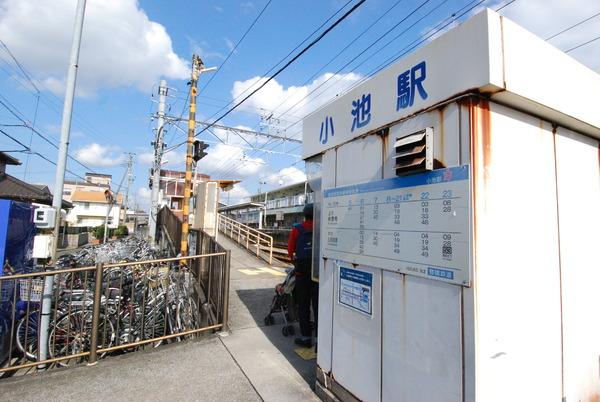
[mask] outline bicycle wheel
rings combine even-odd
[[[20,352],[22,352],[27,359],[33,361],[37,360],[38,348],[38,333],[39,311],[34,311],[29,313],[29,315],[24,317],[18,322],[16,330],[16,345]]]
[[[51,358],[67,356],[89,351],[92,331],[92,311],[85,310],[81,310],[64,315],[57,321],[50,334],[49,339],[49,350]],[[115,333],[113,324],[110,319],[105,319],[104,315],[102,312],[99,317],[98,328],[98,337],[97,348],[106,348],[113,345],[115,338]],[[83,362],[87,358],[83,357],[63,360],[56,364],[60,366],[67,366]],[[101,353],[98,357],[104,357],[106,353]]]

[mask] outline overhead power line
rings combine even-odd
[[[252,29],[258,21],[270,4],[271,4],[272,0],[268,0],[268,1],[248,28],[234,46],[221,64],[219,69],[213,73],[208,81],[202,87],[199,92],[203,92],[215,78],[230,58],[235,52],[241,43]]]
[[[386,36],[390,34],[395,29],[428,3],[431,0],[425,0],[392,27],[378,37],[355,56],[341,67],[331,76],[328,79],[321,83],[293,105],[279,115],[285,115],[290,111],[297,107],[303,100],[307,99],[318,90],[332,80],[334,80],[331,85],[319,93],[321,94],[326,90],[330,88],[340,80],[338,74],[370,49]],[[446,2],[446,0],[444,0],[435,7],[428,13],[422,17],[398,35],[397,34],[396,39],[402,34],[406,32],[422,19]],[[378,50],[373,55],[380,51],[394,41],[390,40],[389,42]],[[372,57],[369,57],[352,69],[356,69]],[[300,122],[301,119],[285,128],[287,130]]]
[[[15,142],[24,148],[24,150],[41,158],[55,166],[57,165],[56,162],[55,162],[42,154],[36,151],[34,151],[29,147],[23,143],[13,136],[9,134],[5,131],[1,129],[0,128],[0,133],[1,133]],[[85,181],[86,179],[83,177],[67,169],[65,170],[76,177],[80,178]],[[18,151],[21,152],[23,151]]]
[[[261,75],[261,77],[268,76],[273,71],[290,56],[305,43],[315,34],[321,29],[339,13],[349,4],[354,0],[349,0],[329,17],[318,27],[301,41],[298,45],[291,50],[281,59],[276,63],[267,71]],[[231,101],[230,101],[207,119],[211,119],[217,115],[239,99],[246,93],[252,89],[261,80],[256,80],[253,84],[244,89],[240,94]]]
[[[339,18],[316,38],[284,65],[280,68],[257,88],[215,120],[196,134],[196,136],[200,134],[216,124],[242,104],[287,68],[321,40],[338,25],[343,21],[367,0],[361,0]],[[187,142],[182,142],[174,147],[176,147],[184,144]]]
[[[0,45],[9,56],[10,58],[17,67],[16,70],[7,60],[0,58],[17,74],[12,74],[1,67],[0,68],[7,73],[10,78],[14,80],[25,89],[30,92],[35,96],[39,96],[43,102],[54,112],[62,117],[62,100],[58,97],[50,92],[46,93],[42,90],[49,91],[47,87],[42,83],[32,78],[32,74],[25,68],[23,64],[15,55],[4,41],[0,40]],[[96,137],[108,140],[108,138],[93,127],[91,124],[81,117],[79,113],[74,112],[73,119],[80,127],[84,128],[87,133]],[[30,86],[25,85],[19,76],[23,76]]]
[[[572,51],[587,45],[600,39],[600,36],[599,36],[592,39],[580,44],[570,48],[567,50],[565,50],[565,53],[568,53]]]
[[[0,104],[12,114],[16,118],[23,123],[23,126],[29,129],[39,137],[43,139],[47,143],[56,149],[58,149],[58,145],[57,145],[51,140],[27,122],[20,114],[21,114],[5,97],[0,94],[0,96],[4,101],[0,100]],[[74,157],[68,153],[68,157],[73,161],[89,171],[90,172],[94,172],[94,170],[88,166],[84,164]]]
[[[599,12],[595,14],[564,29],[546,38],[545,40],[548,41],[562,34],[567,32],[572,29],[577,27],[594,18],[600,15],[600,12]]]

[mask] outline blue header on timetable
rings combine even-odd
[[[373,277],[372,273],[367,272],[353,269],[344,267],[340,267],[340,278],[361,284],[367,286],[372,287],[372,277]]]
[[[467,164],[462,166],[444,169],[438,169],[433,171],[407,176],[399,177],[371,182],[328,189],[324,191],[324,198],[350,195],[402,188],[456,181],[469,179],[469,168]]]

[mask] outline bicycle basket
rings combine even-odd
[[[40,302],[42,297],[42,293],[44,285],[44,279],[31,279],[33,280],[25,279],[19,280],[19,284],[20,300],[24,301],[35,302]]]
[[[13,281],[5,280],[7,281],[2,281],[1,290],[1,302],[4,303],[11,301],[13,299],[14,285],[14,281]]]

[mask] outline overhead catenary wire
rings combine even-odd
[[[407,32],[417,24],[436,10],[443,5],[447,1],[443,1],[434,7],[424,15],[380,48],[369,57],[359,64],[356,68],[360,67],[365,62],[371,59],[372,56],[380,52],[384,48],[394,42],[400,36]],[[477,1],[474,0],[463,6],[457,10],[448,18],[447,18],[427,33],[431,32],[437,28],[450,18],[450,22],[456,21],[456,14],[460,13],[466,9],[465,13],[461,14],[458,18],[459,18],[466,13],[471,11],[482,3],[482,1],[477,2],[474,6],[471,5]],[[353,61],[357,59],[360,55],[366,52],[367,48],[361,52],[358,56],[354,58],[338,71],[338,73],[349,64]],[[296,121],[296,122],[285,128],[285,132],[293,126],[299,123],[301,119]],[[311,92],[311,93],[317,90],[328,81],[325,81]],[[291,110],[295,105],[279,115],[283,115]],[[235,162],[229,170],[235,170],[236,166]],[[443,27],[438,30],[434,32],[437,33],[445,27]],[[511,2],[504,5],[505,6],[515,1],[516,0],[512,0]],[[361,82],[367,79],[365,76]],[[303,99],[311,95],[307,94]],[[264,144],[265,147],[270,144]],[[289,151],[289,152],[293,152],[293,149]],[[416,42],[414,40],[411,44]],[[331,78],[335,76],[329,77]],[[294,163],[298,163],[298,161]],[[239,166],[239,162],[237,165]],[[355,87],[356,85],[352,86]]]
[[[218,74],[230,58],[235,52],[241,43],[246,37],[258,21],[270,4],[271,4],[272,0],[268,0],[264,7],[261,10],[254,20],[234,46],[221,64],[219,69],[212,74],[210,78],[202,87],[199,92],[203,92],[210,84]]]
[[[589,40],[570,48],[566,50],[565,49],[565,53],[568,53],[572,51],[587,45],[594,42],[598,40],[600,40],[600,36],[599,36]]]
[[[265,85],[276,77],[320,41],[330,32],[350,15],[367,0],[361,0],[357,3],[339,18],[316,38],[280,68],[257,88],[255,89],[248,95],[207,126],[200,131],[194,135],[196,136],[200,134],[220,121],[236,109],[257,92],[265,86]],[[187,142],[183,142],[174,146],[176,147],[184,144]]]
[[[303,82],[302,86],[304,86],[311,82],[316,76],[328,66],[349,48],[367,32],[372,28],[382,19],[390,12],[396,7],[404,0],[398,0],[390,7],[359,34],[349,41],[347,45],[344,47],[334,56],[307,79]],[[282,102],[272,110],[272,114],[285,104],[287,100],[285,100]]]
[[[18,116],[21,114],[4,96],[0,94],[0,98],[4,100],[0,100],[0,104],[12,114],[16,118],[23,123],[24,127],[29,129],[39,137],[43,139],[47,143],[56,149],[58,149],[58,145],[53,142],[47,137],[38,130],[31,125],[21,116]],[[74,157],[69,154],[67,156],[76,163],[86,169],[90,172],[94,173],[94,170],[88,166],[84,164]]]
[[[598,12],[587,18],[574,24],[544,39],[548,41],[569,31],[581,25],[590,20],[599,16],[600,16],[600,12]]]
[[[0,68],[7,73],[7,76],[15,81],[25,89],[30,92],[35,96],[40,96],[43,103],[51,110],[62,117],[62,100],[55,95],[41,82],[34,79],[33,76],[18,59],[5,42],[0,40],[1,47],[9,56],[17,68],[12,67],[9,62],[0,57],[16,74],[9,73],[4,68]],[[74,111],[73,116],[73,120],[88,133],[96,137],[108,140],[108,138],[97,130],[88,122],[80,116],[79,112]],[[31,88],[24,84],[18,76],[23,76]],[[44,90],[49,92],[45,94]]]
[[[343,70],[365,53],[402,23],[412,16],[420,9],[427,4],[431,0],[426,0],[413,10],[399,22],[377,38],[355,56],[336,71],[333,75],[313,89],[300,100],[279,115],[285,115],[290,111],[297,107],[303,100],[307,99],[318,90],[337,76]],[[424,18],[444,4],[448,0],[444,0],[423,16],[383,46],[373,54],[376,54],[396,39],[402,34],[406,32],[413,27]],[[300,122],[303,119],[300,119],[285,128],[286,131]],[[318,94],[321,94],[339,81],[340,77],[328,87]],[[359,67],[366,61],[371,59],[372,55],[368,58],[353,68],[355,69]]]
[[[264,73],[260,76],[263,77],[268,76],[274,70],[297,50],[330,21],[338,14],[349,4],[354,0],[349,0],[344,4],[336,11],[330,16],[318,27],[314,30],[307,36],[297,45],[291,50],[281,59],[271,67]],[[212,119],[224,110],[226,110],[228,106],[233,104],[256,85],[261,81],[258,79],[246,88],[231,101],[230,101],[224,106],[208,118],[208,120]]]
[[[1,129],[0,128],[0,133],[1,133],[15,142],[24,148],[24,150],[41,158],[55,166],[57,165],[56,162],[55,162],[42,154],[36,151],[34,151],[26,145],[13,136],[9,134],[5,131]],[[85,181],[86,179],[78,174],[73,172],[70,170],[66,169],[67,172]]]

